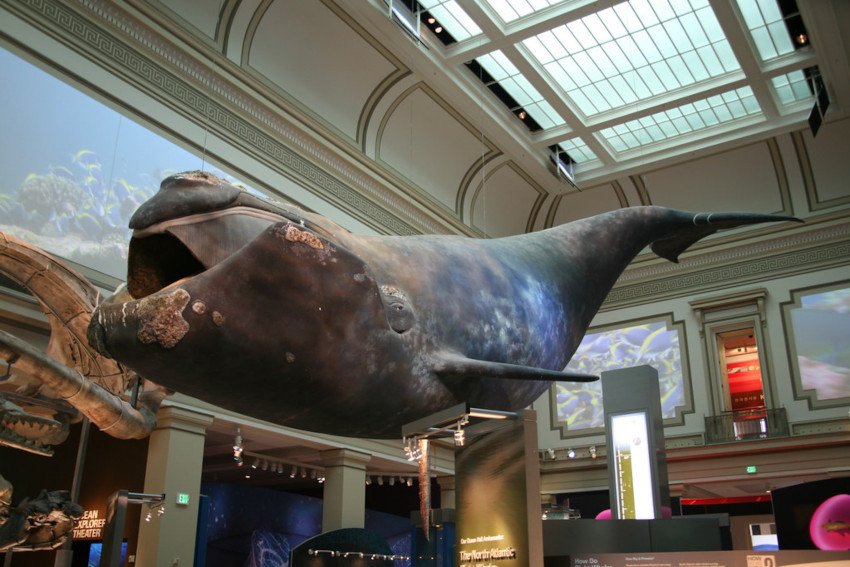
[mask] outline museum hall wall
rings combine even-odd
[[[600,335],[633,326],[642,342],[608,342],[606,364],[641,361],[679,371],[671,389],[665,431],[671,493],[682,500],[759,496],[777,485],[850,475],[850,394],[846,367],[837,366],[837,386],[814,385],[801,374],[794,312],[806,297],[850,289],[850,161],[850,120],[827,120],[815,138],[802,126],[762,139],[754,138],[599,180],[577,192],[549,191],[491,141],[484,139],[435,87],[416,80],[397,56],[386,51],[333,2],[298,3],[303,21],[313,12],[333,15],[334,50],[299,28],[295,17],[284,32],[272,25],[285,19],[281,2],[271,2],[262,19],[234,16],[240,34],[220,35],[213,15],[197,10],[181,13],[178,2],[35,2],[12,0],[0,6],[0,44],[5,56],[32,66],[185,152],[179,162],[159,165],[167,171],[213,168],[268,196],[292,202],[326,216],[355,232],[375,234],[455,233],[476,236],[503,236],[541,229],[617,208],[648,204],[704,211],[735,210],[793,215],[806,222],[734,230],[707,238],[672,264],[649,253],[641,254],[615,286],[588,332]],[[558,406],[598,403],[598,394],[554,388],[536,401],[544,499],[608,489],[604,431],[597,423],[560,420]],[[784,410],[789,434],[718,442],[707,440],[706,420],[726,412],[715,337],[751,325],[756,329],[767,409]],[[117,441],[93,431],[83,493],[102,502],[116,488],[139,488],[144,480],[146,441]],[[76,447],[73,433],[51,460],[0,447],[0,471],[15,485],[17,499],[60,481],[67,485]],[[43,347],[48,327],[32,302],[13,292],[4,292],[0,315],[3,328]],[[106,292],[120,284],[125,274],[78,256],[61,256]],[[305,55],[298,65],[283,66],[271,37],[285,37],[289,48]],[[331,74],[349,81],[351,95],[343,103],[316,95],[332,91]],[[363,73],[354,73],[333,56],[348,52],[361,57]],[[15,151],[27,140],[4,141],[5,161],[20,161]],[[26,173],[0,189],[12,194],[24,180]],[[382,446],[352,443],[353,447],[380,453]],[[647,341],[648,335],[671,338],[663,346]],[[310,70],[322,65],[333,70],[317,78]],[[829,313],[846,315],[847,302]],[[75,154],[89,149],[82,144],[67,151]],[[14,85],[7,83],[5,96],[15,96]],[[51,165],[77,167],[71,159]],[[94,126],[74,123],[80,131]]]

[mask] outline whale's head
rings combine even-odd
[[[367,265],[340,242],[349,232],[321,216],[253,196],[246,191],[203,172],[189,172],[164,179],[159,193],[140,207],[133,217],[126,285],[104,301],[94,313],[88,334],[90,343],[103,354],[115,358],[148,379],[185,394],[265,419],[318,430],[328,429],[310,408],[345,406],[347,413],[368,411],[368,402],[387,386],[367,383],[366,378],[393,372],[392,365],[409,365],[392,341],[410,327],[398,290],[379,286]],[[415,392],[398,387],[398,402],[418,397]]]

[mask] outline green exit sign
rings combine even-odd
[[[178,493],[176,502],[180,505],[188,505],[189,503],[189,494],[183,493]]]
[[[749,473],[756,473],[757,471],[757,467],[755,466],[747,466],[746,468],[746,472]]]

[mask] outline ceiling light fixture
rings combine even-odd
[[[465,433],[462,426],[463,426],[463,422],[458,422],[457,428],[454,434],[454,443],[456,447],[463,447],[465,444]]]
[[[590,456],[592,459],[596,459],[597,457],[597,451],[596,446],[590,446],[589,450]]]
[[[233,447],[233,451],[234,459],[237,460],[241,459],[241,456],[244,449],[243,444],[243,439],[241,435],[241,429],[237,427],[237,432],[234,441]]]
[[[567,456],[571,459],[575,458],[576,456],[576,452],[571,448],[569,448],[567,452]]]
[[[418,440],[414,437],[406,440],[405,453],[409,461],[417,461],[421,459],[423,455],[418,443]]]
[[[420,41],[419,20],[410,9],[401,2],[397,0],[389,0],[389,10],[388,15],[390,19],[397,22],[405,31],[409,33],[418,41]]]

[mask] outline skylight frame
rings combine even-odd
[[[558,87],[580,116],[591,119],[603,113],[619,111],[641,104],[654,97],[664,96],[739,72],[741,68],[716,16],[707,0],[690,0],[696,8],[682,9],[683,2],[672,5],[663,0],[627,0],[621,3],[524,39],[522,43],[529,56]]]
[[[775,92],[780,106],[787,107],[799,104],[805,102],[811,102],[815,100],[815,95],[812,89],[811,80],[807,73],[807,69],[799,69],[777,76],[771,78],[770,83]]]
[[[758,103],[754,91],[748,84],[736,89],[637,118],[601,129],[594,134],[612,149],[614,154],[622,155],[632,151],[643,150],[681,138],[704,137],[722,127],[727,129],[737,123],[764,117],[764,111]]]
[[[508,109],[512,112],[522,110],[529,114],[543,130],[563,125],[565,121],[544,97],[516,67],[500,49],[478,57],[475,61],[516,101],[516,107]]]
[[[581,137],[572,137],[558,142],[556,145],[560,150],[567,153],[578,168],[589,163],[594,162],[599,160],[598,156],[591,149]]]
[[[777,0],[736,0],[737,7],[742,17],[744,25],[752,40],[757,54],[763,63],[771,61],[787,55],[796,49],[790,36],[782,13]]]
[[[481,0],[488,5],[504,24],[509,24],[563,2],[565,0]]]
[[[454,39],[459,42],[479,36],[483,33],[481,29],[475,22],[457,2],[456,0],[418,0],[420,5],[443,26]]]

